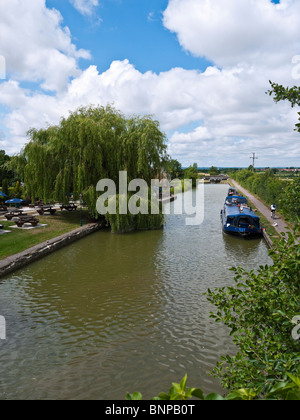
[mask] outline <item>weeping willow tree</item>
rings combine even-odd
[[[135,116],[128,118],[112,107],[106,107],[89,107],[81,108],[70,114],[68,118],[63,118],[58,126],[51,126],[42,130],[31,129],[28,134],[30,140],[21,153],[15,160],[18,167],[18,172],[23,174],[27,194],[34,200],[37,196],[45,201],[52,200],[62,202],[67,201],[72,193],[76,199],[81,193],[88,205],[90,213],[97,219],[96,203],[97,199],[96,184],[100,179],[108,178],[114,181],[117,187],[119,182],[119,171],[128,171],[128,182],[133,179],[142,178],[150,185],[152,179],[156,177],[167,157],[166,150],[166,138],[159,128],[159,123],[148,116],[143,117]],[[148,220],[147,225],[151,225]]]
[[[119,208],[120,210],[121,204],[124,208],[124,202],[128,205],[132,195],[129,194],[125,196],[120,194],[110,197],[110,200],[114,201],[116,206],[117,211],[113,213],[107,213],[106,218],[109,223],[111,227],[112,232],[123,233],[130,232],[136,230],[151,230],[160,229],[163,223],[163,219],[161,205],[157,202],[153,203],[150,198],[140,197],[138,200],[140,201],[140,205],[148,210],[146,215],[142,213],[144,212],[134,213],[120,214]]]

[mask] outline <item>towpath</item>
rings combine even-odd
[[[235,180],[231,179],[231,183],[246,197],[250,200],[260,213],[264,215],[270,223],[276,230],[279,234],[287,234],[287,233],[289,229],[285,221],[276,214],[275,220],[271,218],[271,210],[247,190],[240,185]]]

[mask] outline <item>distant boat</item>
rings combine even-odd
[[[247,200],[245,197],[239,196],[228,196],[226,199],[223,210],[221,212],[221,219],[224,232],[228,234],[234,235],[238,235],[244,237],[258,237],[262,235],[262,229],[260,223],[260,218],[255,214],[249,206],[248,208]]]
[[[236,188],[232,187],[230,187],[228,191],[228,196],[238,196],[238,192]]]

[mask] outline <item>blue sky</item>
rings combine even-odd
[[[58,123],[61,117],[83,105],[103,105],[112,104],[126,115],[139,114],[151,114],[160,122],[161,128],[167,135],[170,155],[186,166],[197,162],[199,166],[248,166],[253,151],[259,156],[258,166],[300,166],[299,134],[293,130],[298,117],[296,109],[291,109],[288,103],[275,104],[265,93],[271,80],[290,86],[300,83],[300,4],[299,0],[195,0],[25,0],[0,0],[0,57],[5,58],[6,68],[5,78],[0,79],[0,148],[11,154],[17,153],[27,141],[26,131],[32,127],[40,128]]]
[[[209,63],[205,59],[194,56],[180,47],[175,34],[170,33],[162,24],[162,14],[168,4],[168,0],[103,0],[98,7],[93,8],[93,16],[85,16],[78,13],[68,0],[47,0],[46,4],[50,7],[54,7],[61,12],[64,18],[64,22],[70,29],[77,46],[91,51],[93,62],[103,71],[108,69],[112,61],[128,59],[139,71],[144,72],[150,70],[157,73],[179,66],[188,69],[205,69]],[[82,68],[87,67],[90,63],[81,62]]]

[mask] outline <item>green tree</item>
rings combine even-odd
[[[220,173],[220,171],[216,168],[218,167],[213,166],[209,169],[209,174],[212,176],[221,174]]]
[[[19,181],[17,181],[15,186],[14,188],[14,192],[15,198],[21,198],[22,191],[21,186]]]
[[[297,220],[300,221],[300,178],[296,178],[289,184],[285,191],[285,193],[282,198],[282,204],[284,212],[293,220]]]
[[[165,163],[165,169],[170,173],[171,179],[182,178],[183,174],[182,166],[181,164],[178,160],[174,159],[171,159]]]
[[[97,199],[96,186],[100,179],[108,178],[114,181],[117,187],[119,186],[119,171],[128,171],[128,183],[133,179],[142,178],[151,186],[151,180],[156,177],[167,158],[166,149],[166,138],[159,128],[159,123],[148,116],[127,118],[111,106],[105,107],[89,107],[81,108],[74,112],[67,118],[63,118],[58,126],[52,126],[42,130],[31,129],[28,133],[30,140],[21,153],[14,162],[17,171],[24,174],[25,192],[33,199],[37,196],[45,201],[51,200],[66,201],[72,192],[76,199],[82,193],[92,215],[97,218],[96,203]]]
[[[240,184],[251,192],[257,195],[269,205],[275,202],[278,206],[278,210],[285,210],[293,205],[293,201],[297,201],[297,197],[294,197],[292,202],[287,202],[286,198],[287,190],[289,186],[289,183],[276,177],[275,176],[272,169],[270,169],[263,173],[254,173],[250,170],[245,169],[232,174],[233,179],[236,179]],[[287,212],[291,215],[291,213]]]
[[[282,240],[270,254],[274,264],[267,266],[261,266],[257,273],[253,271],[247,272],[241,268],[233,269],[235,273],[235,287],[221,288],[215,291],[208,290],[208,300],[217,307],[217,311],[211,315],[218,322],[223,322],[229,327],[238,351],[236,355],[223,357],[221,361],[214,370],[215,375],[222,378],[223,386],[231,390],[242,388],[253,389],[257,395],[270,393],[276,382],[288,380],[286,372],[299,377],[300,369],[300,351],[299,342],[292,337],[292,332],[295,327],[294,320],[295,316],[300,314],[300,248],[298,243],[299,235],[299,226],[297,228],[295,237],[290,233],[288,241]]]
[[[0,150],[0,186],[4,187],[3,186],[3,180],[6,179],[11,181],[14,177],[14,173],[10,170],[9,165],[10,160],[11,160],[10,156],[7,155],[4,150]]]
[[[8,185],[8,181],[5,177],[2,181],[2,192],[8,196],[9,192]]]
[[[184,179],[191,179],[194,188],[196,187],[197,181],[199,177],[198,171],[198,167],[197,163],[194,163],[193,166],[191,166],[184,170]]]
[[[293,108],[296,105],[300,106],[300,87],[296,86],[292,87],[293,88],[285,87],[283,86],[273,82],[269,81],[271,88],[267,93],[271,96],[274,95],[274,101],[276,102],[288,100]],[[300,122],[296,124],[296,131],[300,132]],[[300,111],[299,114],[299,122],[300,120]]]

